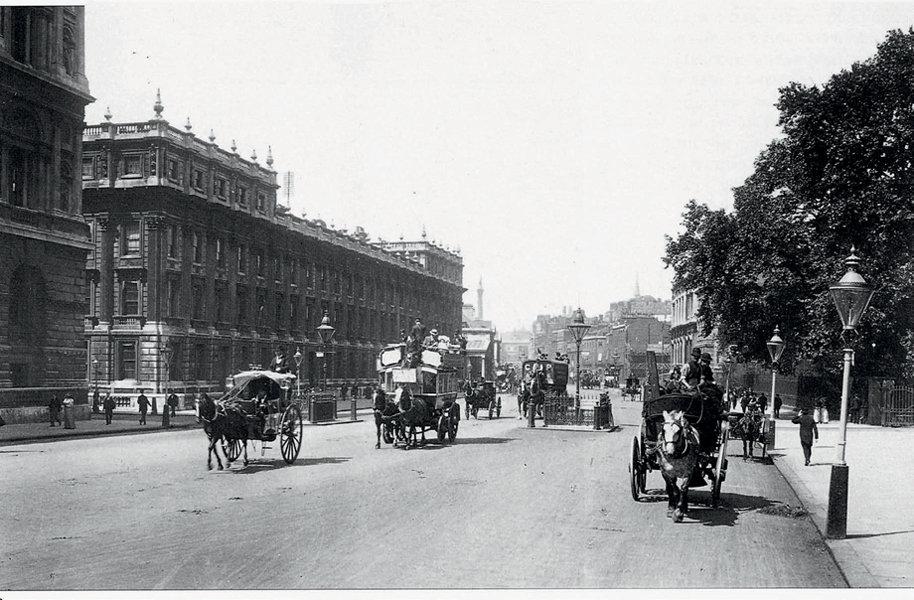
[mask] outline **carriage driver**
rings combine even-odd
[[[701,380],[702,376],[702,368],[700,363],[701,351],[699,348],[693,348],[691,352],[691,359],[684,366],[681,373],[681,381],[684,388],[688,391],[696,391]]]

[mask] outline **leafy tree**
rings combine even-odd
[[[788,369],[800,358],[808,360],[823,373],[841,369],[841,326],[827,287],[840,279],[846,269],[843,261],[853,246],[863,262],[859,271],[877,291],[858,331],[855,373],[859,376],[870,374],[912,375],[904,371],[914,355],[914,92],[914,30],[890,32],[873,57],[837,74],[821,87],[793,83],[781,89],[778,106],[783,137],[772,141],[756,159],[753,173],[734,192],[734,211],[712,211],[692,200],[683,214],[684,231],[675,239],[668,237],[665,263],[675,269],[674,286],[696,290],[703,303],[697,315],[706,334],[717,325],[723,342],[749,347],[749,358],[767,360],[766,341],[778,325],[788,345],[782,361]]]

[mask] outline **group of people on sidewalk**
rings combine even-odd
[[[68,410],[76,403],[72,393],[68,392],[61,401],[57,394],[53,394],[49,403],[49,413],[50,427],[60,426],[61,425],[66,429],[75,429],[75,416]]]

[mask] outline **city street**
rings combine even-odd
[[[629,494],[628,449],[640,423],[640,402],[624,402],[616,395],[613,400],[617,429],[610,431],[564,428],[529,429],[517,418],[514,398],[506,395],[501,419],[461,420],[456,444],[404,450],[383,444],[377,450],[373,421],[305,428],[303,451],[294,465],[285,465],[277,447],[251,453],[251,465],[233,464],[230,470],[207,472],[205,435],[198,429],[0,447],[0,468],[4,472],[0,581],[10,590],[152,589],[669,588],[843,587],[845,582],[809,518],[795,512],[798,500],[772,464],[742,461],[740,442],[730,443],[731,462],[719,509],[709,508],[707,487],[692,491],[693,508],[683,524],[674,524],[667,516],[660,475],[648,474],[647,488],[657,500],[635,503]]]

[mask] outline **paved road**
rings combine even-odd
[[[695,490],[696,505],[686,523],[674,524],[666,518],[663,500],[633,503],[629,490],[626,453],[640,419],[640,404],[615,402],[617,431],[524,428],[507,397],[501,420],[462,420],[456,444],[404,451],[387,446],[374,450],[373,422],[306,428],[302,456],[288,467],[275,447],[246,467],[239,464],[224,472],[206,472],[203,434],[198,430],[8,446],[0,449],[0,468],[4,474],[0,578],[12,590],[107,589],[388,589],[445,588],[834,587],[845,583],[809,519],[790,516],[798,501],[772,465],[733,461],[718,510],[706,507],[707,493]],[[655,474],[648,476],[648,488],[660,488],[662,480]]]

